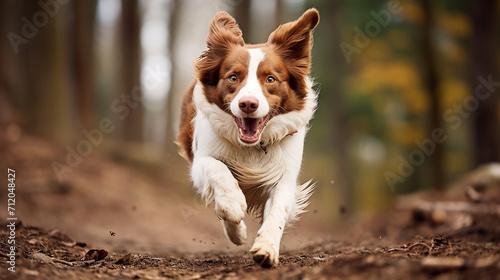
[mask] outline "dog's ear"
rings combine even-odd
[[[278,54],[288,61],[294,62],[295,66],[306,72],[305,75],[309,74],[310,62],[312,43],[312,30],[316,27],[319,22],[319,12],[313,8],[306,11],[298,20],[281,25],[275,31],[271,33],[268,39],[268,43],[274,46]]]
[[[209,31],[209,35],[207,39],[207,45],[209,49],[215,49],[224,48],[231,44],[235,45],[239,45],[243,46],[245,44],[242,36],[242,32],[238,25],[233,17],[226,12],[222,11],[217,13],[214,17],[211,22]]]
[[[300,97],[304,97],[308,93],[302,89],[306,89],[305,81],[305,77],[309,74],[311,62],[312,36],[312,32],[319,22],[319,14],[317,10],[313,8],[306,11],[298,20],[281,25],[273,32],[269,35],[268,42],[275,51],[284,61],[290,75],[290,82],[291,86]]]
[[[226,12],[222,11],[216,14],[210,23],[209,34],[207,40],[207,44],[208,50],[204,51],[195,63],[194,66],[195,71],[198,78],[202,83],[209,85],[215,85],[218,83],[219,75],[218,70],[222,61],[222,60],[232,47],[237,46],[244,46],[245,44],[242,36],[242,32],[235,20],[235,19]]]

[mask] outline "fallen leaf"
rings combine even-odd
[[[76,244],[76,242],[70,241],[72,242],[62,241],[60,243],[65,246],[70,247],[74,247]]]
[[[129,253],[123,256],[118,260],[114,263],[117,264],[128,264],[130,262],[131,258],[131,254]]]
[[[108,254],[109,253],[105,250],[90,249],[85,255],[83,259],[83,261],[93,260],[98,261],[104,259]]]
[[[37,241],[39,240],[33,239],[29,239],[27,242],[30,244],[34,245],[40,242]]]
[[[40,273],[38,271],[32,270],[31,270],[24,268],[22,271],[24,275],[35,276],[39,276]]]
[[[460,268],[465,266],[466,264],[466,260],[462,258],[454,257],[427,257],[421,260],[421,264],[426,268],[437,269],[447,270]]]
[[[76,242],[76,244],[74,245],[81,247],[85,247],[88,245],[84,242]]]
[[[48,264],[54,264],[54,263],[51,257],[42,253],[37,252],[32,254],[32,257],[37,260]]]

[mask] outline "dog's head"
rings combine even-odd
[[[278,116],[294,112],[299,112],[305,109],[311,110],[306,104],[311,85],[308,81],[311,61],[312,31],[319,22],[319,15],[316,9],[309,9],[298,20],[281,25],[275,31],[271,33],[266,43],[257,45],[249,45],[244,42],[241,31],[234,18],[225,12],[218,12],[211,22],[207,42],[208,50],[204,51],[194,64],[195,73],[199,83],[203,88],[203,92],[209,104],[215,105],[225,114],[231,117],[234,129],[225,133],[236,133],[239,143],[248,146],[255,145],[262,142],[261,138],[265,131],[275,123]],[[293,130],[298,128],[289,127],[285,129]],[[233,134],[226,137],[235,139]]]

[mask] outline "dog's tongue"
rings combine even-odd
[[[242,130],[245,136],[251,137],[254,136],[258,128],[258,119],[256,118],[243,118],[242,125]]]
[[[256,143],[259,139],[263,129],[269,119],[269,116],[262,119],[256,118],[235,118],[236,123],[238,127],[239,135],[239,139],[244,142],[249,143]]]

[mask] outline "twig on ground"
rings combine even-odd
[[[64,265],[73,266],[76,264],[74,262],[70,262],[58,259],[53,258],[52,260],[57,263],[66,264]]]

